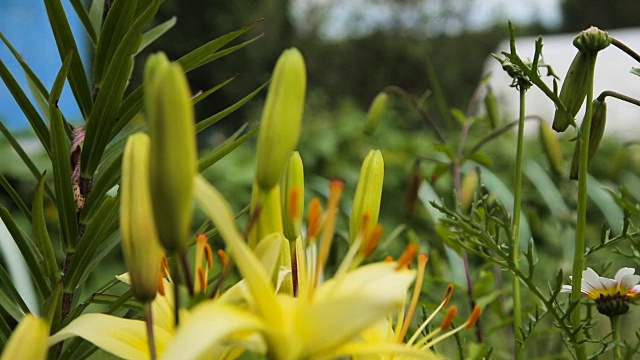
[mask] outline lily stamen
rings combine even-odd
[[[420,254],[418,257],[418,264],[417,275],[410,304],[405,316],[404,319],[402,328],[397,337],[398,342],[402,342],[409,328],[412,319],[415,313],[421,291],[424,278],[424,274],[429,257],[425,254]]]
[[[454,287],[451,283],[447,288],[443,297],[440,303],[436,309],[432,313],[420,326],[414,333],[410,339],[407,343],[410,347],[417,339],[420,334],[439,312],[442,309],[448,305],[452,296]],[[429,337],[425,340],[427,341],[432,337]]]
[[[414,243],[410,243],[405,249],[403,253],[401,255],[397,262],[396,270],[399,270],[409,266],[413,260],[419,249],[418,250],[418,245]]]
[[[481,313],[481,309],[479,306],[475,306],[471,314],[465,323],[444,334],[425,344],[420,349],[426,349],[431,348],[441,341],[455,334],[464,329],[468,329],[474,326],[478,319]],[[441,328],[434,331],[434,333],[442,328],[442,325]]]

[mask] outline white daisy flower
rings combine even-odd
[[[582,275],[581,292],[596,302],[598,311],[603,314],[609,316],[621,315],[627,312],[629,308],[628,302],[636,297],[640,294],[640,275],[635,275],[635,268],[624,267],[617,271],[614,279],[607,278],[599,276],[593,269],[587,268]],[[571,292],[573,285],[563,285],[561,292]]]

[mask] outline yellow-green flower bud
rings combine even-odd
[[[192,210],[191,201],[193,182],[197,167],[197,158],[193,109],[191,103],[189,86],[184,72],[178,64],[171,63],[163,53],[151,55],[147,62],[144,75],[144,91],[145,109],[151,141],[150,160],[150,182],[153,210],[159,237],[166,250],[172,254],[186,247],[191,224]]]
[[[135,133],[128,138],[124,151],[122,165],[122,177],[120,191],[121,200],[120,213],[120,227],[122,239],[122,250],[131,281],[133,295],[140,301],[144,303],[151,301],[156,297],[162,252],[154,219],[149,184],[149,158],[150,144],[149,137],[142,133]]]
[[[579,51],[574,58],[565,77],[560,93],[559,98],[565,106],[569,114],[567,114],[556,108],[552,128],[557,132],[564,132],[570,124],[582,105],[586,97],[588,88],[588,78],[590,59],[596,58]]]
[[[301,235],[301,228],[304,206],[304,173],[302,160],[300,154],[296,151],[294,151],[283,174],[281,187],[283,228],[285,237],[290,241],[294,241]]]
[[[350,234],[350,240],[352,243],[361,232],[366,236],[370,233],[377,223],[379,214],[384,176],[384,163],[382,155],[379,150],[371,150],[363,162],[355,193],[349,228]]]
[[[491,87],[488,87],[486,97],[485,95],[484,102],[485,108],[490,125],[492,129],[496,128],[500,122],[500,115],[496,97],[493,92]]]
[[[607,32],[592,26],[589,28],[581,32],[578,36],[574,38],[573,45],[581,52],[590,54],[594,54],[604,49],[610,45],[612,41]]]
[[[477,171],[473,170],[466,174],[463,178],[461,187],[460,200],[460,207],[463,212],[467,212],[469,209],[474,199],[475,194],[478,188],[479,177]]]
[[[380,92],[374,99],[369,108],[363,132],[367,135],[372,135],[377,128],[379,123],[387,108],[388,104],[388,95],[384,92]]]
[[[551,170],[557,175],[562,175],[564,168],[564,160],[559,142],[556,135],[545,121],[540,121],[539,130],[539,137],[543,151],[549,163]]]
[[[20,321],[5,346],[0,360],[7,360],[24,359],[35,360],[46,359],[48,347],[47,341],[49,333],[49,326],[46,321],[31,314],[26,314]]]
[[[589,165],[596,152],[602,139],[605,130],[606,122],[606,102],[595,99],[592,106],[592,117],[589,138],[589,142],[587,158],[587,163]],[[578,177],[581,143],[580,138],[577,138],[571,165],[570,178],[576,180]],[[585,122],[583,121],[581,128],[582,130]]]
[[[305,63],[301,53],[294,47],[283,52],[276,64],[269,88],[261,119],[257,145],[257,159],[256,180],[259,187],[263,190],[269,190],[277,184],[291,154],[297,145],[299,137],[304,105],[306,86],[306,74]]]

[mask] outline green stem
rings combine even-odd
[[[153,324],[152,309],[151,302],[147,302],[144,306],[145,306],[145,318],[147,334],[148,343],[149,347],[150,357],[151,360],[156,360],[157,356],[156,353],[156,349],[153,328]]]
[[[600,101],[604,101],[607,96],[619,99],[619,100],[624,101],[637,106],[640,106],[640,100],[631,97],[623,94],[618,93],[614,91],[606,90],[608,91],[603,91],[598,97],[599,102]]]
[[[611,326],[614,345],[614,360],[618,360],[622,359],[620,344],[619,323],[619,316],[615,315],[617,316],[610,316],[610,320]]]
[[[180,270],[180,263],[178,258],[178,254],[173,254],[175,255],[170,258],[176,275],[172,277],[174,282],[173,286],[174,296],[174,316],[175,326],[177,327],[179,324],[180,294],[179,288],[181,283]]]
[[[513,243],[511,249],[511,259],[515,268],[519,270],[520,236],[521,201],[522,191],[522,172],[524,145],[525,98],[526,87],[520,87],[520,108],[518,130],[516,159],[515,178],[514,207],[512,225]],[[515,344],[515,360],[523,359],[524,353],[524,341],[522,332],[520,331],[522,327],[522,309],[520,287],[520,282],[517,276],[514,276],[513,283],[513,300]]]
[[[589,66],[587,75],[588,83],[586,112],[581,129],[580,137],[581,141],[578,182],[578,196],[577,217],[574,261],[573,261],[571,302],[575,303],[579,302],[581,298],[581,294],[582,272],[584,268],[585,257],[586,235],[587,194],[588,168],[588,160],[589,140],[592,116],[593,88],[593,81],[595,65],[595,58],[589,60]],[[574,344],[577,359],[582,360],[586,359],[586,351],[583,340],[583,335],[581,332],[576,335],[576,341]],[[574,329],[578,327],[582,320],[580,306],[576,306],[571,315],[571,322]]]

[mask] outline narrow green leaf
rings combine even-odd
[[[205,59],[229,42],[250,30],[263,21],[261,19],[230,33],[224,35],[211,41],[192,51],[178,60],[177,61],[183,68],[185,72],[186,72],[204,64]]]
[[[6,322],[4,314],[3,313],[1,317],[0,315],[0,347],[4,347],[13,332]]]
[[[228,84],[237,78],[239,74],[237,74],[204,92],[202,92],[198,94],[192,98],[192,104],[194,105],[205,99],[207,97]]]
[[[159,38],[169,30],[176,24],[176,17],[174,16],[168,20],[154,27],[143,34],[142,40],[140,45],[137,50],[135,55],[139,54],[143,50],[149,45]]]
[[[191,69],[189,71],[200,67],[210,62],[232,53],[246,46],[263,37],[263,34],[262,34],[244,42],[234,46],[207,55],[203,58]]]
[[[232,113],[242,106],[250,100],[265,87],[269,83],[267,82],[259,87],[255,90],[234,104],[228,107],[216,114],[197,123],[196,126],[196,132],[199,132],[203,130],[222,119],[228,115]]]
[[[117,50],[133,23],[137,0],[115,0],[113,3],[105,20],[98,40],[93,70],[94,81],[97,87],[102,87],[103,78]]]
[[[76,250],[67,270],[67,275],[64,279],[64,291],[68,293],[74,291],[87,269],[99,247],[107,240],[110,235],[117,231],[119,203],[118,199],[109,197],[108,196],[97,210],[95,215],[87,225],[85,233],[78,243]]]
[[[50,289],[44,275],[41,271],[39,266],[39,262],[42,258],[35,247],[33,243],[21,230],[15,222],[11,215],[5,207],[0,207],[0,217],[4,223],[20,252],[26,264],[36,289],[41,298],[45,297],[49,293]]]
[[[91,42],[94,46],[98,43],[96,32],[92,24],[88,13],[84,6],[83,2],[80,0],[70,0],[70,2],[73,7]]]
[[[120,172],[122,157],[122,151],[119,157],[109,162],[102,162],[105,164],[109,164],[105,167],[100,169],[100,176],[96,178],[90,195],[85,204],[85,207],[81,215],[81,221],[85,221],[92,218],[97,206],[101,204],[108,195],[105,194],[116,185],[120,179],[121,171]]]
[[[82,114],[85,119],[89,118],[93,104],[88,80],[79,54],[77,50],[78,48],[62,5],[61,0],[44,0],[47,13],[61,59],[62,60],[71,52],[73,57],[68,75],[69,79],[69,84]]]
[[[20,210],[22,214],[26,217],[28,221],[31,221],[32,215],[30,211],[15,189],[13,187],[1,173],[0,176],[0,185],[2,186],[12,199],[14,203]]]
[[[42,175],[36,166],[10,131],[6,128],[4,124],[0,121],[0,131],[5,137],[16,152],[20,158],[25,164],[32,174],[37,181]],[[45,189],[49,198],[53,201],[55,198],[50,188],[46,184]]]
[[[4,63],[0,59],[0,77],[3,81],[29,122],[43,146],[49,156],[51,155],[49,132],[45,123],[29,100],[26,95],[17,82],[13,77]]]
[[[47,89],[24,60],[20,54],[16,50],[2,33],[0,33],[0,38],[4,43],[18,62],[22,68],[25,73],[28,82],[32,92],[38,104],[46,117],[48,118],[48,108],[39,102],[39,100],[44,99],[48,99],[49,95]]]
[[[61,274],[50,237],[46,225],[44,210],[44,193],[45,177],[44,174],[39,181],[35,192],[33,206],[32,205],[33,219],[32,221],[35,243],[37,247],[44,259],[44,263],[47,276],[52,284],[56,284],[60,279]]]
[[[241,136],[240,135],[246,128],[248,124],[244,124],[238,131],[208,154],[199,159],[198,167],[200,172],[201,172],[208,168],[242,144],[257,132],[258,128],[257,126],[245,134]]]
[[[640,68],[632,68],[630,72],[635,75],[636,75],[640,76]]]
[[[102,26],[102,21],[104,9],[104,0],[93,0],[89,12],[89,18],[91,25],[94,30],[95,34],[100,34]]]
[[[133,60],[132,56],[140,41],[142,27],[150,21],[157,11],[161,0],[155,0],[131,26],[118,47],[107,70],[102,87],[97,97],[94,110],[91,115],[87,124],[84,147],[82,154],[82,176],[87,179],[92,179],[99,164],[106,146],[112,138],[108,135],[113,133],[113,129],[126,86],[128,82],[130,72],[133,66]]]
[[[121,237],[115,226],[111,233],[101,244],[101,245],[94,254],[93,258],[89,262],[86,267],[84,272],[78,283],[78,286],[82,286],[86,281],[88,277],[98,266],[113,250],[120,243]]]
[[[58,210],[58,216],[64,244],[67,251],[73,251],[75,246],[77,229],[76,209],[71,175],[69,139],[65,130],[66,125],[63,120],[60,111],[57,106],[58,100],[61,94],[67,74],[73,58],[73,52],[67,55],[55,80],[50,93],[49,104],[49,108],[51,116],[51,130],[52,164],[54,175],[55,192],[57,201],[56,206]]]
[[[28,307],[16,289],[9,274],[4,267],[0,266],[0,306],[7,311],[7,312],[14,320],[19,321],[25,313],[31,312]]]

